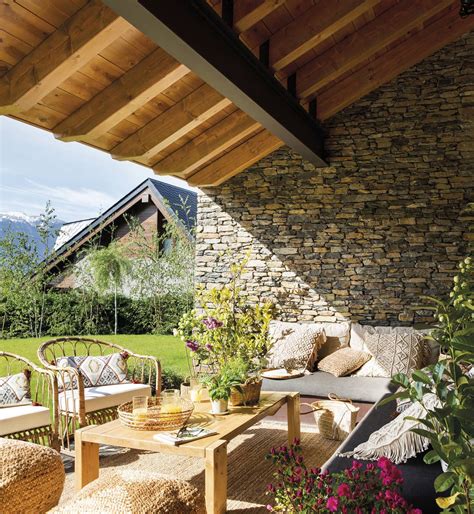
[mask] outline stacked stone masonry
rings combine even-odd
[[[458,263],[474,240],[472,230],[473,218],[465,209],[474,196],[474,34],[469,34],[424,61],[330,119],[326,126],[327,168],[316,168],[285,146],[219,187],[203,190],[199,196],[196,260],[196,280],[209,288],[227,282],[229,261],[237,261],[251,248],[251,253],[242,287],[251,302],[270,299],[279,305],[281,319],[289,321],[332,321],[350,319],[370,324],[410,324],[429,321],[429,312],[413,309],[423,303],[420,296],[447,294]]]

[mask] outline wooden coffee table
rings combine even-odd
[[[226,513],[227,489],[227,443],[253,425],[267,416],[275,414],[286,402],[288,413],[288,439],[290,443],[296,438],[300,438],[300,407],[299,394],[291,392],[263,392],[258,407],[232,407],[230,415],[215,417],[209,414],[210,402],[197,403],[189,423],[203,425],[218,432],[218,434],[177,446],[167,445],[154,440],[153,435],[157,432],[145,431],[138,431],[125,427],[117,420],[98,426],[90,426],[75,431],[75,480],[76,490],[79,490],[99,476],[99,445],[103,444],[162,453],[200,457],[205,458],[205,490],[206,508],[208,513]]]

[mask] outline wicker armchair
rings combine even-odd
[[[44,367],[54,373],[57,381],[56,398],[59,415],[59,432],[62,439],[63,449],[70,450],[73,436],[76,428],[94,424],[102,424],[117,418],[117,408],[120,404],[130,401],[133,396],[150,396],[161,392],[161,364],[155,357],[139,355],[116,344],[89,338],[75,337],[62,337],[45,342],[38,348],[38,356]],[[64,365],[65,357],[69,362],[73,358],[103,356],[119,353],[126,356],[126,378],[123,382],[106,385],[91,385],[85,386],[85,377],[76,365]]]
[[[52,372],[39,367],[24,357],[12,353],[0,351],[0,374],[4,378],[28,371],[30,376],[30,390],[31,402],[23,405],[14,405],[0,408],[0,436],[5,438],[22,440],[50,446],[59,450],[57,404],[55,400],[55,392],[57,388],[55,376]]]

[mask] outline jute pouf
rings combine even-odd
[[[0,513],[5,514],[34,513],[38,514],[46,512],[58,504],[63,488],[65,477],[64,467],[59,453],[50,448],[27,442],[0,438]]]
[[[157,478],[156,474],[133,470],[116,470],[98,478],[80,491],[69,501],[57,507],[50,512],[57,514],[146,514],[164,513],[171,514],[198,514],[205,513],[204,499],[201,493],[194,487],[184,480]]]

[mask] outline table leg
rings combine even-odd
[[[75,438],[75,487],[77,492],[89,483],[98,478],[99,474],[99,444],[82,441],[82,432],[87,430],[93,427],[86,427],[75,431],[74,440]]]
[[[295,438],[300,439],[301,437],[300,414],[300,397],[299,393],[289,394],[287,401],[287,408],[288,430],[288,440],[289,444],[292,444]]]
[[[226,512],[227,494],[227,441],[223,440],[219,440],[206,448],[205,479],[205,497],[207,514],[222,514]]]

